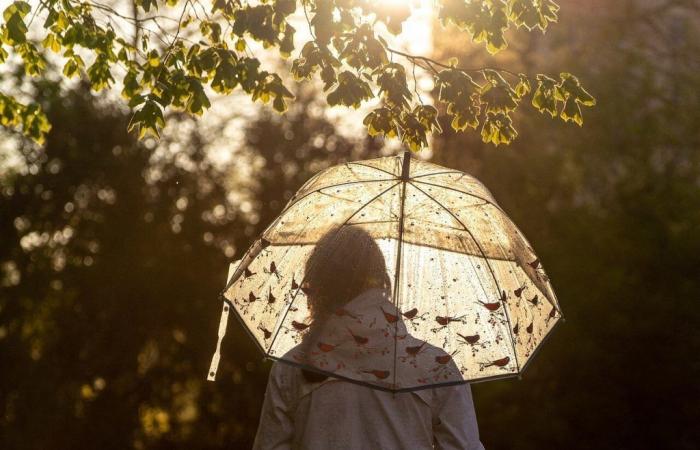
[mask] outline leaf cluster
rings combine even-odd
[[[254,100],[272,104],[274,109],[283,113],[293,95],[285,84],[285,74],[262,69],[260,55],[251,54],[253,41],[287,59],[296,52],[295,29],[290,23],[290,16],[302,8],[311,37],[291,60],[290,72],[297,81],[320,76],[329,106],[357,107],[375,98],[381,102],[363,119],[369,133],[399,138],[414,151],[427,146],[430,133],[441,131],[438,121],[441,112],[447,116],[454,131],[480,128],[482,139],[495,145],[510,143],[517,135],[511,116],[527,96],[538,111],[582,124],[581,106],[591,106],[595,102],[573,74],[561,73],[559,81],[541,73],[532,77],[497,68],[460,69],[456,60],[446,64],[421,56],[411,55],[392,49],[387,41],[390,35],[400,33],[411,12],[410,7],[389,8],[380,2],[363,0],[262,0],[252,3],[235,0],[216,0],[208,7],[197,0],[136,0],[138,16],[130,18],[106,4],[76,0],[45,0],[34,6],[17,0],[5,9],[0,30],[0,64],[12,53],[19,55],[27,75],[40,76],[46,68],[45,51],[51,51],[61,56],[65,78],[84,77],[96,91],[113,87],[118,72],[122,96],[134,111],[129,127],[141,136],[156,135],[165,124],[164,111],[169,108],[200,116],[211,104],[208,91],[224,95],[240,90]],[[494,54],[507,46],[504,33],[511,27],[545,31],[557,18],[558,6],[551,0],[439,0],[439,16],[444,24],[454,24]],[[433,79],[437,94],[434,106],[424,104],[416,88],[416,67]],[[36,15],[43,18],[41,41],[33,42],[27,38],[28,26]],[[139,32],[138,42],[125,35],[116,22],[130,22]],[[11,106],[2,123],[13,127],[20,107]],[[174,13],[177,18],[174,30],[159,12]],[[39,141],[49,128],[33,124],[35,136]],[[9,96],[5,95],[5,105],[20,105]],[[32,116],[43,117],[40,109],[30,107]],[[26,131],[29,123],[25,120],[18,124]],[[143,26],[154,22],[158,30]]]

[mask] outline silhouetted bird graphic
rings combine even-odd
[[[359,345],[363,345],[367,343],[369,339],[365,337],[354,334],[348,327],[347,329],[348,331],[353,338],[355,342]]]
[[[280,276],[277,269],[276,265],[274,261],[273,260],[270,264],[269,268],[270,269],[265,272],[271,275],[275,274],[274,275],[279,279],[280,279]]]
[[[405,348],[406,353],[411,356],[415,356],[420,353],[423,348],[426,344],[426,342],[424,342],[419,345],[415,346],[409,346]]]
[[[410,310],[402,313],[402,315],[408,319],[411,319],[417,316],[418,310],[417,308],[414,308]]]
[[[346,316],[350,317],[354,319],[355,319],[359,318],[355,315],[346,310],[345,308],[340,307],[336,309],[335,308],[334,314],[337,316],[342,317]]]
[[[457,335],[465,341],[470,344],[474,344],[478,342],[480,339],[480,335],[478,334],[467,336],[457,333]]]
[[[506,357],[492,361],[488,363],[485,363],[481,364],[481,368],[492,367],[490,366],[502,367],[506,366],[510,361],[510,357],[506,356]]]
[[[292,327],[298,331],[303,331],[307,329],[310,325],[310,324],[303,323],[296,321],[292,321]]]
[[[454,322],[460,322],[463,318],[464,316],[455,317],[441,316],[436,316],[435,321],[439,324],[443,326],[447,326],[449,323]]]
[[[266,340],[268,339],[272,336],[272,332],[268,330],[264,327],[261,325],[259,325],[258,328],[259,329],[263,332],[265,341]]]
[[[498,310],[501,306],[501,302],[497,302],[485,303],[477,300],[480,304],[484,306],[487,310],[492,311],[492,312]]]
[[[338,346],[330,344],[319,342],[317,345],[319,349],[323,352],[329,352],[333,350]]]
[[[392,324],[398,321],[399,318],[398,315],[392,314],[387,312],[381,307],[380,307],[388,323]]]
[[[390,372],[386,370],[363,370],[362,373],[368,373],[374,375],[376,378],[381,379],[385,379],[389,376]]]
[[[448,355],[440,355],[435,357],[435,361],[439,364],[443,365],[446,364],[452,360],[452,355]]]

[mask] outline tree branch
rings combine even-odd
[[[413,55],[390,48],[386,46],[386,50],[390,52],[404,57],[413,62],[420,61],[427,63],[433,73],[437,74],[439,72],[432,66],[436,66],[448,69],[456,69],[468,73],[480,73],[486,70],[493,70],[508,74],[515,77],[519,76],[515,73],[506,69],[498,67],[467,68],[459,67],[454,67],[424,56],[417,55]]]

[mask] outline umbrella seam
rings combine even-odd
[[[309,196],[313,194],[321,191],[325,189],[339,187],[348,185],[357,184],[379,182],[388,182],[395,181],[395,179],[388,178],[386,179],[382,179],[360,180],[350,181],[337,184],[333,184],[315,189],[306,193],[285,207],[285,209],[280,212],[280,214],[276,220],[272,222],[270,226],[272,226],[276,224],[281,216],[299,202]]]
[[[484,201],[484,202],[493,206],[505,214],[505,213],[499,205],[493,201],[478,195],[447,186],[418,180],[416,180],[415,183],[423,184],[452,191],[461,193],[478,199]],[[481,206],[480,204],[476,206]]]
[[[463,172],[455,170],[450,170],[446,171],[436,172],[418,175],[411,177],[411,179],[421,178],[429,176],[443,175],[446,174],[464,174]]]
[[[377,170],[390,175],[396,178],[398,178],[399,177],[395,174],[383,169],[376,167],[364,164],[357,162],[348,162],[347,161],[346,166],[350,164],[356,165],[371,169]],[[380,159],[382,158],[377,158]]]

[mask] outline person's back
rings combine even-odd
[[[271,372],[255,443],[254,450],[306,449],[311,450],[331,449],[335,450],[352,449],[446,449],[483,450],[479,437],[470,388],[465,384],[396,394],[332,378],[317,382],[308,382],[299,368],[283,363],[275,363]]]
[[[310,316],[302,322],[301,341],[274,364],[270,375],[254,449],[259,450],[306,449],[353,450],[358,449],[397,450],[448,449],[481,450],[470,388],[465,384],[429,388],[430,383],[459,383],[462,375],[447,352],[411,335],[392,295],[392,285],[382,252],[373,238],[362,228],[347,226],[330,232],[318,241],[306,262],[303,286],[307,304],[297,306],[308,311]],[[413,391],[397,393],[386,392],[387,389]]]

